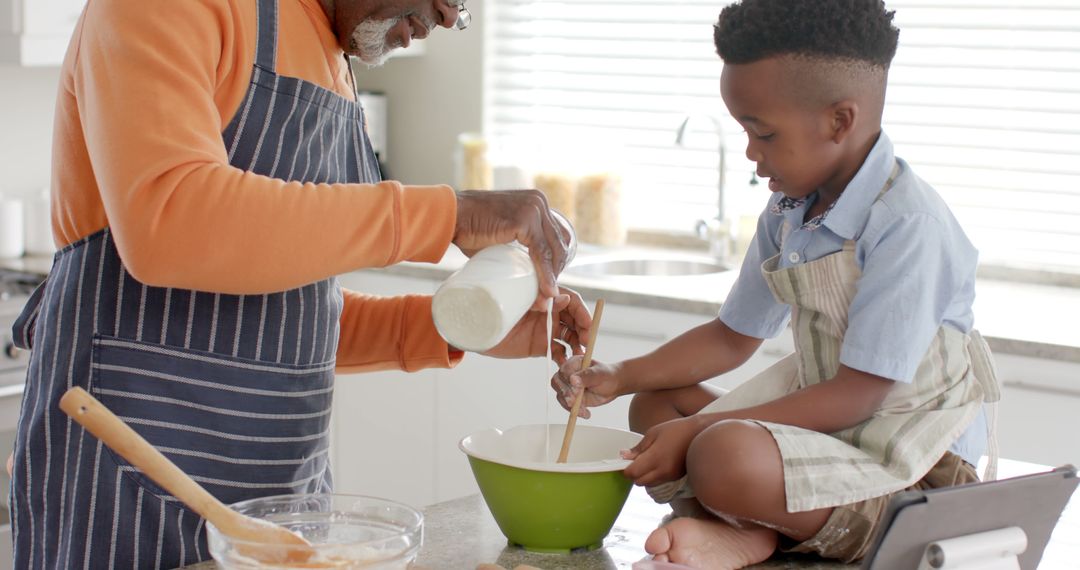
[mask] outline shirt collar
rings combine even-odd
[[[867,221],[869,209],[877,199],[892,171],[895,160],[893,145],[883,130],[858,171],[835,202],[830,214],[822,223],[835,234],[845,239],[854,239],[863,229]]]
[[[823,225],[844,239],[853,239],[865,224],[868,209],[872,205],[891,173],[894,160],[893,146],[886,134],[882,131],[863,164],[838,198],[820,215],[800,225],[803,229],[814,230]],[[795,199],[784,196],[771,208],[771,212],[776,215],[791,216],[801,221],[807,208],[813,201],[809,198]]]

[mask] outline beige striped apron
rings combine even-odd
[[[967,335],[944,325],[938,331],[910,383],[897,382],[873,417],[854,427],[829,434],[777,423],[757,422],[772,433],[783,459],[787,511],[798,512],[849,504],[905,489],[923,477],[973,421],[983,402],[996,402],[1001,396],[988,346],[976,330]],[[849,239],[838,253],[786,269],[779,269],[779,254],[763,262],[762,271],[777,301],[792,305],[792,325],[796,351],[702,409],[699,413],[713,413],[755,406],[834,377],[840,366],[839,357],[847,324],[848,308],[856,293],[861,272],[855,260],[855,242]],[[648,489],[659,502],[692,495],[684,479]],[[990,409],[990,477],[996,465],[995,419]],[[896,168],[878,198],[890,188],[897,172]]]

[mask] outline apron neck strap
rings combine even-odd
[[[271,73],[276,73],[276,57],[278,22],[278,0],[258,0],[258,32],[256,46],[255,65]]]
[[[893,186],[900,172],[900,163],[894,159],[893,166],[890,175],[876,197],[875,202],[881,199]]]
[[[894,184],[900,173],[901,168],[899,162],[894,159],[893,166],[889,176],[881,189],[875,198],[874,202],[881,200],[884,195],[893,188]],[[850,249],[854,251],[855,240],[859,239],[865,229],[868,217],[854,238],[845,242],[845,250],[850,244]]]

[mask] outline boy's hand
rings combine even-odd
[[[573,402],[578,392],[585,389],[585,392],[579,412],[579,417],[588,418],[592,416],[588,408],[607,404],[623,393],[617,365],[608,365],[593,359],[589,369],[581,370],[583,356],[578,355],[567,360],[561,366],[558,372],[552,377],[551,384],[557,395],[557,399],[561,406],[569,412],[572,408]]]
[[[632,464],[623,471],[624,475],[638,485],[651,486],[676,480],[686,474],[685,462],[688,449],[692,441],[703,429],[698,417],[693,416],[668,421],[655,426],[647,431],[641,441],[631,449],[622,452],[622,458],[632,460]]]
[[[567,353],[563,345],[547,337],[547,311],[529,310],[500,343],[483,354],[497,358],[516,358],[545,356],[550,342],[552,351],[552,359],[561,366],[570,355],[585,353],[583,344],[588,335],[588,331],[592,323],[592,317],[578,293],[570,289],[559,287],[559,295],[555,296],[552,312],[552,335],[571,347],[571,354]]]

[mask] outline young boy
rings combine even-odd
[[[630,427],[646,435],[625,457],[634,461],[624,473],[661,501],[672,501],[676,518],[652,533],[644,547],[656,558],[708,569],[739,568],[766,559],[778,548],[849,561],[863,557],[890,496],[905,489],[950,486],[978,481],[975,467],[988,442],[982,403],[999,398],[987,346],[971,326],[977,254],[939,195],[898,158],[881,126],[887,74],[899,34],[881,0],[742,0],[723,9],[715,28],[715,44],[724,63],[720,89],[728,110],[748,133],[746,153],[772,192],[738,278],[717,319],[691,330],[649,354],[612,365],[597,363],[583,372],[576,357],[552,380],[564,406],[575,390],[586,389],[586,406],[600,405],[622,394],[636,394],[630,408]],[[797,352],[722,397],[702,381],[738,367],[768,338],[779,334],[790,320]]]

